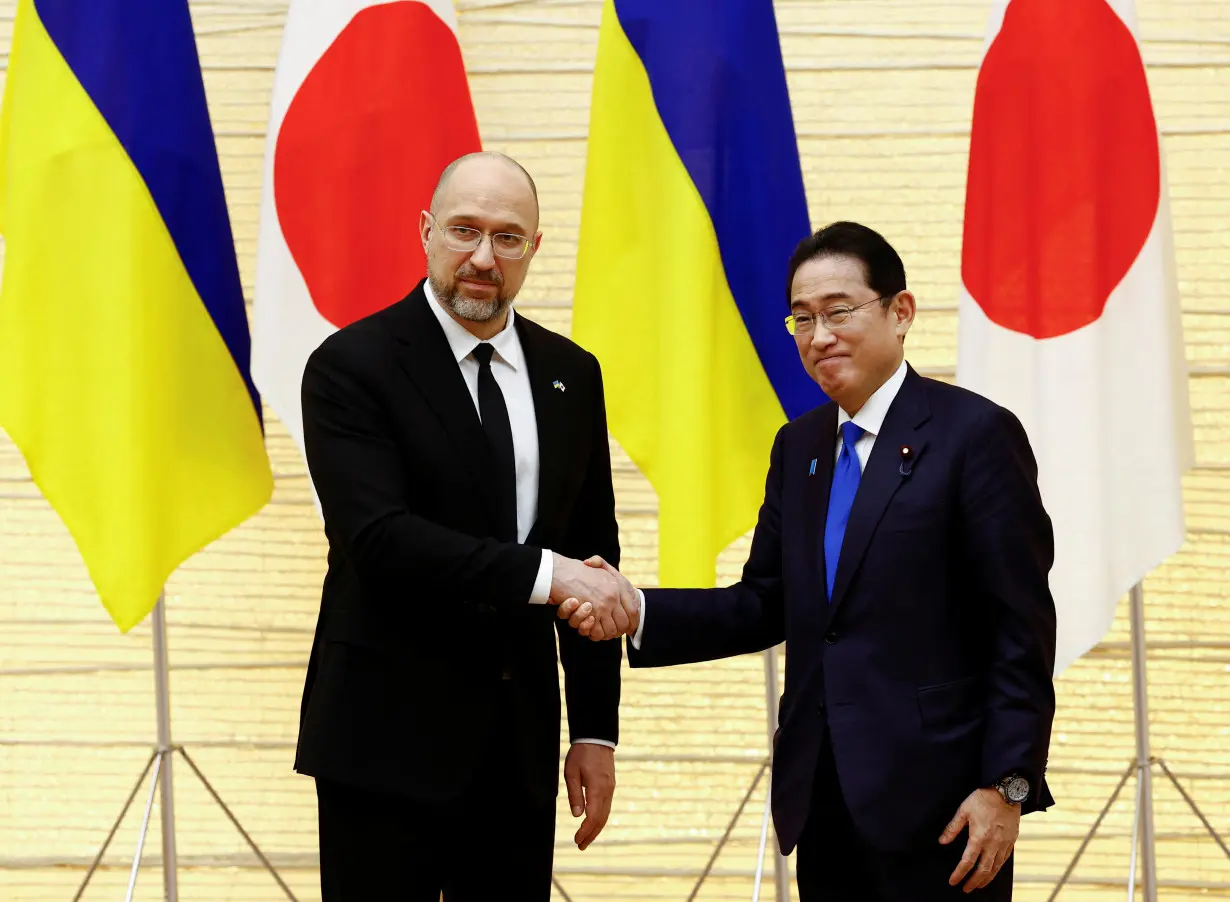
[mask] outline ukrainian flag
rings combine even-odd
[[[805,373],[784,323],[787,262],[794,248],[811,230],[772,0],[605,0],[594,82],[572,335],[598,356],[604,368],[611,431],[658,492],[661,585],[713,586],[717,553],[754,525],[774,434],[787,421],[826,400]]]
[[[123,632],[151,611],[169,574],[187,557],[261,508],[273,492],[257,393],[248,375],[249,337],[232,237],[190,16],[185,0],[19,0],[0,123],[0,229],[6,242],[0,296],[0,423],[20,448],[34,479],[74,537],[105,608]]]

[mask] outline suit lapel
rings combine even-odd
[[[558,375],[553,369],[553,362],[549,347],[541,340],[540,327],[518,315],[514,321],[526,362],[535,412],[539,453],[539,469],[536,522],[531,530],[531,536],[553,510],[558,500],[558,492],[566,463],[566,429],[567,421],[566,392],[556,388],[554,384]]]
[[[398,362],[417,387],[449,435],[466,470],[474,476],[475,493],[481,500],[490,522],[494,523],[496,514],[491,493],[483,491],[481,480],[492,471],[493,462],[475,405],[441,326],[428,306],[429,301],[420,283],[411,294],[390,311],[395,338],[405,346],[405,352],[398,355]]]
[[[837,404],[829,404],[822,417],[819,428],[811,441],[810,454],[804,492],[807,529],[806,546],[810,551],[809,556],[811,587],[808,597],[824,600],[826,593],[824,547],[824,532],[834,467],[837,436]],[[815,473],[810,472],[810,460],[815,460]]]
[[[916,465],[926,445],[926,436],[918,431],[930,417],[930,410],[925,397],[921,378],[910,368],[898,394],[890,407],[860,480],[843,539],[830,607],[832,614],[841,603],[862,561],[881,518],[894,495],[907,477],[901,473],[901,448],[907,444],[915,450],[913,460]],[[834,432],[830,455],[834,453],[836,437]]]

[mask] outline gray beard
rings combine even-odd
[[[511,304],[512,299],[498,296],[493,301],[486,301],[465,296],[456,291],[448,292],[434,278],[428,277],[434,294],[453,315],[467,321],[480,323],[494,320],[501,316]]]

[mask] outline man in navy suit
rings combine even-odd
[[[798,847],[797,878],[802,901],[929,902],[973,891],[986,900],[1011,899],[1012,854],[1022,815],[1054,804],[1044,777],[1055,706],[1053,679],[1057,619],[1047,580],[1053,557],[1053,529],[1038,492],[1036,463],[1024,430],[1013,414],[976,394],[920,376],[904,360],[903,344],[916,312],[899,255],[881,235],[862,225],[840,221],[801,241],[789,264],[787,322],[807,371],[832,401],[783,426],[776,437],[752,546],[739,583],[725,588],[635,590],[623,579],[623,596],[630,615],[630,663],[636,667],[669,666],[761,651],[786,641],[786,680],[775,747],[771,802],[780,846],[786,854]],[[591,639],[608,638],[585,604],[569,600],[558,612]]]

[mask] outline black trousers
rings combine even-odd
[[[442,893],[445,902],[550,902],[556,809],[529,804],[517,788],[502,785],[507,776],[486,781],[459,800],[443,805],[422,803],[317,779],[322,902],[439,902]]]
[[[555,834],[555,800],[531,800],[519,768],[507,760],[517,728],[511,698],[506,696],[486,729],[477,731],[475,739],[498,751],[494,767],[478,776],[460,797],[445,803],[424,802],[317,779],[322,902],[441,902],[504,902],[550,902]]]
[[[1011,902],[1013,858],[1006,862],[994,880],[987,886],[970,894],[963,893],[962,885],[950,886],[948,880],[963,855],[969,832],[965,831],[946,847],[937,840],[944,825],[937,827],[935,847],[902,853],[881,851],[869,845],[860,835],[851,818],[839,786],[830,745],[826,739],[820,757],[808,822],[797,846],[796,871],[800,902],[946,902],[961,899],[977,902]]]

